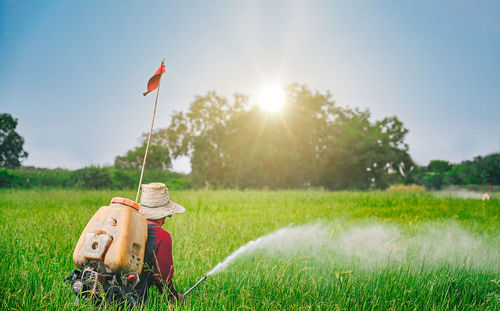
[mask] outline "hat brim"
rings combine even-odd
[[[174,202],[171,201],[165,205],[157,207],[152,207],[146,206],[141,204],[140,214],[144,216],[149,220],[156,220],[160,219],[176,214],[180,214],[185,212],[186,210],[184,207]]]

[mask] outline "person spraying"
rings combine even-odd
[[[136,290],[142,302],[147,299],[149,288],[154,285],[163,293],[168,293],[168,297],[169,301],[173,302],[177,301],[182,303],[185,297],[176,291],[172,279],[174,275],[174,266],[172,252],[172,239],[169,233],[162,228],[167,217],[171,217],[176,214],[180,214],[185,212],[185,208],[170,200],[168,189],[163,183],[142,184],[141,208],[140,213],[147,219],[148,229],[148,234],[144,258],[144,263],[145,267],[139,277],[140,281]]]
[[[78,269],[73,271],[65,280],[69,282],[76,296],[75,302],[77,306],[83,298],[84,302],[90,301],[105,306],[116,302],[119,306],[141,304],[147,300],[149,287],[156,285],[162,293],[168,293],[169,300],[182,302],[184,297],[176,291],[172,280],[174,273],[172,250],[172,240],[170,234],[162,228],[167,217],[185,212],[185,208],[171,201],[167,187],[162,183],[141,184],[143,176],[157,108],[160,83],[162,75],[165,71],[164,60],[148,82],[147,91],[144,96],[157,88],[157,91],[152,121],[140,176],[137,194],[135,201],[119,197],[113,198],[108,206],[102,206],[92,217],[80,236],[74,251],[73,260]],[[141,204],[137,204],[140,192],[142,187]]]
[[[167,217],[186,212],[185,208],[171,200],[166,185],[162,183],[142,184],[142,195],[140,204],[124,198],[115,197],[111,201],[110,205],[101,207],[91,219],[83,231],[74,250],[73,261],[80,270],[74,270],[66,280],[71,283],[73,291],[77,297],[75,301],[77,306],[83,298],[84,303],[91,300],[98,305],[104,306],[112,304],[124,305],[141,305],[147,300],[149,288],[154,285],[163,293],[167,295],[170,302],[183,302],[184,296],[177,292],[173,283],[174,267],[172,252],[172,239],[169,233],[162,228]]]

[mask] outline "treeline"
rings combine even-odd
[[[144,182],[165,182],[171,189],[181,189],[195,187],[252,189],[303,188],[317,187],[332,190],[357,189],[383,189],[392,184],[419,184],[431,189],[439,189],[447,185],[489,184],[500,185],[500,154],[494,154],[455,164],[435,159],[424,167],[416,165],[408,153],[409,147],[404,141],[408,131],[397,117],[393,116],[374,121],[369,111],[340,106],[333,101],[329,92],[323,93],[310,90],[306,85],[291,84],[286,89],[286,106],[277,113],[266,112],[249,103],[249,97],[236,93],[231,100],[212,91],[203,96],[196,96],[187,111],[174,112],[170,126],[155,130],[148,154],[148,159]],[[136,188],[146,146],[146,135],[138,146],[115,158],[114,167],[87,167],[77,170],[25,168],[15,169],[0,169],[0,187],[54,187],[96,189]],[[190,158],[192,172],[188,175],[170,172],[172,160],[181,157]]]
[[[329,92],[323,93],[312,91],[306,86],[295,84],[287,87],[286,92],[287,105],[280,111],[274,114],[263,111],[254,105],[250,105],[247,96],[236,94],[230,100],[212,91],[203,96],[197,96],[187,112],[174,113],[170,126],[156,131],[152,140],[152,144],[157,160],[156,167],[168,167],[171,158],[186,156],[190,158],[192,169],[191,177],[194,185],[218,188],[297,188],[320,187],[333,190],[352,189],[386,188],[389,184],[402,180],[399,170],[399,166],[410,167],[414,165],[408,153],[408,145],[403,141],[408,131],[396,116],[373,121],[369,111],[339,106],[333,101]],[[115,159],[115,166],[136,167],[140,165],[140,155],[146,146],[143,142],[139,147]]]
[[[230,188],[302,188],[319,187],[332,190],[351,189],[383,189],[392,184],[415,184],[424,185],[429,189],[438,189],[447,185],[492,184],[498,186],[500,170],[499,155],[495,154],[456,164],[438,160],[433,161],[427,166],[417,166],[409,155],[405,138],[408,131],[396,116],[388,117],[381,120],[373,120],[369,111],[339,106],[332,100],[329,92],[323,93],[312,91],[304,85],[292,84],[286,90],[287,104],[282,111],[275,114],[262,111],[257,107],[249,105],[247,96],[236,94],[230,100],[212,91],[203,96],[197,96],[187,111],[175,112],[168,128],[159,129],[153,134],[151,162],[147,164],[159,169],[169,168],[172,159],[184,156],[190,157],[192,168],[190,176],[195,187]],[[146,141],[145,135],[140,146],[115,159],[115,167],[139,168],[142,162]]]
[[[408,183],[414,183],[424,185],[429,189],[440,189],[443,187],[453,185],[500,185],[500,153],[495,153],[485,156],[479,156],[471,160],[464,161],[458,164],[454,164],[443,160],[432,160],[427,166],[417,167],[411,173],[406,181]]]
[[[26,167],[15,169],[0,169],[0,188],[34,188],[38,187],[61,188],[96,189],[135,189],[138,185],[141,170],[110,167],[91,166],[76,170],[56,169],[47,169],[30,167]],[[192,182],[186,175],[165,170],[146,169],[144,175],[143,183],[156,182],[164,182],[171,189],[184,189],[192,187]]]

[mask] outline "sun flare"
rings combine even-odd
[[[260,107],[262,109],[269,112],[276,112],[280,110],[285,104],[285,94],[282,88],[276,85],[268,85],[262,89],[259,95],[258,100],[258,104]]]

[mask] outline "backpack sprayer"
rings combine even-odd
[[[164,59],[160,67],[148,82],[148,90],[144,96],[153,90],[157,89],[154,111],[143,162],[136,199],[132,201],[124,198],[116,197],[111,200],[110,205],[101,207],[93,216],[82,233],[77,243],[73,256],[74,263],[82,271],[74,270],[65,280],[71,283],[73,291],[77,297],[74,304],[79,305],[79,298],[93,298],[100,302],[122,301],[127,300],[133,304],[137,303],[139,297],[136,290],[136,285],[140,282],[139,277],[143,267],[147,235],[147,222],[145,217],[138,213],[140,206],[138,201],[156,114],[161,77],[165,70]],[[184,297],[188,294],[209,276],[210,271],[184,293]]]
[[[82,233],[74,250],[73,261],[80,270],[73,270],[70,276],[64,279],[70,283],[76,296],[75,305],[79,304],[80,298],[88,299],[92,298],[98,303],[110,303],[114,301],[121,303],[128,301],[133,304],[137,303],[139,297],[136,286],[139,282],[139,276],[142,270],[148,230],[146,218],[138,213],[140,206],[136,202],[123,198],[116,197],[111,200],[110,205],[101,207],[93,216]]]
[[[117,197],[112,199],[109,205],[101,207],[93,216],[82,233],[74,250],[73,261],[80,270],[73,270],[65,280],[71,284],[76,297],[75,304],[78,305],[80,298],[94,298],[97,302],[128,301],[134,304],[138,301],[137,285],[140,281],[139,276],[143,268],[148,229],[146,219],[143,215],[139,214],[140,206],[137,202],[139,197],[147,156],[152,134],[157,107],[161,77],[165,70],[164,59],[160,67],[148,81],[147,90],[144,96],[153,90],[157,89],[154,111],[146,148],[136,197],[135,201]]]

